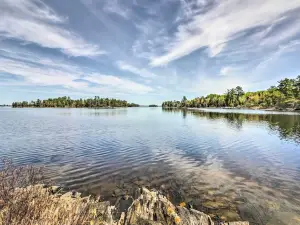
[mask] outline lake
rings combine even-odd
[[[137,108],[102,109],[22,109],[0,108],[0,155],[13,159],[15,164],[22,165],[26,164],[45,165],[46,174],[55,183],[84,192],[99,194],[105,199],[115,201],[118,196],[126,193],[131,193],[134,188],[141,185],[162,190],[173,202],[191,202],[192,206],[213,216],[219,215],[229,220],[242,219],[248,220],[253,224],[300,224],[300,114],[281,113],[247,110],[177,110],[141,107]]]

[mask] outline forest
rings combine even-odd
[[[139,107],[139,104],[129,103],[125,100],[121,100],[112,98],[111,99],[107,98],[101,98],[98,96],[93,97],[95,98],[81,99],[74,100],[69,97],[63,96],[65,97],[51,98],[50,98],[46,100],[42,100],[38,99],[36,101],[26,102],[28,101],[17,102],[13,102],[12,105],[13,108],[34,107],[39,108],[99,108],[120,107]]]
[[[257,108],[289,108],[300,109],[300,75],[294,79],[290,79],[286,78],[279,81],[278,82],[277,86],[272,86],[267,90],[252,92],[244,92],[241,86],[237,86],[236,88],[228,89],[225,94],[210,94],[206,96],[197,97],[197,98],[189,100],[184,96],[181,101],[166,101],[162,103],[162,107],[167,108],[189,108],[212,107],[234,107]]]

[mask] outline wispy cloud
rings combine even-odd
[[[279,58],[282,54],[290,52],[299,51],[300,45],[300,40],[296,41],[292,41],[285,45],[278,46],[278,48],[274,51],[265,57],[256,67],[254,71],[256,71],[260,69],[266,68],[271,62],[273,62]]]
[[[97,45],[89,43],[75,33],[60,26],[68,20],[64,17],[60,16],[53,10],[40,0],[2,0],[0,3],[1,12],[0,17],[0,36],[11,39],[15,39],[20,41],[37,44],[42,47],[59,49],[64,53],[71,56],[95,56],[106,52],[101,51]]]
[[[103,10],[109,13],[113,13],[118,15],[126,19],[129,19],[130,15],[130,11],[126,6],[126,5],[120,3],[119,0],[109,0],[111,1],[107,1],[104,5]]]
[[[134,22],[134,24],[138,32],[137,38],[132,46],[132,50],[135,56],[139,58],[143,58],[149,60],[150,60],[157,54],[162,54],[166,48],[166,44],[170,41],[170,38],[168,32],[169,27],[172,22],[166,20],[166,21],[159,19],[158,20],[156,15],[155,18],[150,18],[142,21]]]
[[[208,47],[212,57],[217,55],[224,50],[228,42],[233,40],[239,32],[262,26],[268,26],[281,17],[290,10],[300,7],[300,2],[297,0],[283,1],[285,0],[268,0],[264,1],[256,0],[242,2],[237,0],[229,0],[221,2],[212,9],[207,12],[195,15],[191,14],[190,21],[182,23],[178,28],[171,43],[169,44],[168,49],[165,54],[152,59],[151,64],[153,66],[160,66],[187,55],[196,50],[202,47]],[[295,33],[291,31],[290,35],[294,35]]]
[[[179,12],[179,17],[177,18],[177,22],[180,20],[185,19],[189,19],[193,16],[198,14],[201,13],[206,12],[204,11],[208,9],[206,8],[214,3],[214,1],[210,0],[191,0],[193,1],[187,0],[180,0],[181,8],[181,9]]]
[[[286,19],[282,19],[280,22],[284,22],[284,29],[277,29],[277,32],[271,32],[273,31],[271,30],[276,28],[276,26],[272,26],[272,28],[267,30],[269,33],[266,35],[265,36],[260,43],[260,46],[264,46],[268,47],[273,46],[278,46],[278,45],[283,43],[287,40],[291,40],[291,38],[296,37],[299,33],[300,35],[300,15],[299,18],[297,18],[291,21]],[[283,24],[279,24],[278,26],[282,26]]]
[[[16,63],[21,62],[21,63],[39,65],[37,66],[43,67],[43,66],[56,69],[67,71],[71,73],[77,74],[81,70],[79,66],[74,65],[70,65],[65,59],[57,57],[55,58],[56,59],[47,57],[19,48],[1,46],[0,44],[0,57],[3,58],[10,59],[16,62]]]
[[[73,81],[78,78],[75,73],[70,73],[57,69],[41,67],[35,65],[9,59],[0,58],[0,72],[2,72],[23,77],[29,84],[43,85],[47,86],[52,85],[60,85],[69,88],[87,87],[86,83],[81,83]]]
[[[116,63],[118,64],[117,65],[121,70],[130,72],[136,75],[147,78],[153,78],[157,76],[153,73],[144,68],[140,69],[131,65],[126,63],[127,62],[120,61]]]
[[[227,66],[223,67],[220,71],[220,75],[225,76],[231,75],[229,74],[236,69],[234,69],[234,68],[229,66]]]
[[[87,72],[75,65],[70,64],[66,62],[62,62],[56,59],[43,57],[36,54],[34,55],[29,52],[11,52],[7,49],[0,48],[0,67],[0,78],[2,73],[14,75],[21,77],[24,79],[23,85],[53,86],[57,86],[78,91],[90,93],[101,93],[112,94],[121,93],[125,94],[131,93],[142,94],[151,92],[153,89],[145,85],[113,75],[106,75],[98,73]],[[10,82],[12,84],[19,85],[20,81]]]
[[[131,81],[127,79],[120,78],[116,76],[93,73],[85,77],[84,76],[84,80],[94,83],[111,87],[122,91],[139,94],[144,94],[152,91],[154,90],[150,87]]]

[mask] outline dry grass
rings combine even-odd
[[[89,224],[106,224],[102,222],[104,218],[102,216],[103,208],[99,208],[101,205],[96,201],[91,200],[88,198],[78,198],[69,193],[62,195],[52,194],[49,188],[46,188],[42,185],[36,185],[42,181],[42,170],[37,168],[29,167],[14,167],[11,162],[7,160],[3,160],[3,168],[0,173],[0,225],[26,225],[33,224],[44,225],[66,224],[64,225]]]

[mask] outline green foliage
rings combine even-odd
[[[180,104],[181,107],[186,107],[187,100],[186,96],[183,96],[183,98],[181,102],[181,106]]]
[[[278,82],[279,83],[278,86],[278,90],[283,93],[286,97],[294,97],[294,88],[296,88],[295,86],[295,82],[297,82],[293,79],[291,79],[285,78],[285,79]]]
[[[20,102],[16,102],[12,103],[12,107],[16,108],[23,107],[53,108],[63,108],[61,107],[68,108],[92,108],[113,107],[137,107],[140,105],[133,103],[129,103],[127,102],[128,101],[111,98],[113,99],[105,98],[101,98],[98,96],[93,97],[95,98],[84,99],[80,99],[74,100],[69,97],[64,97],[54,98],[50,98],[46,100],[42,100],[38,99],[35,101],[28,102],[26,101]]]
[[[263,91],[249,92],[244,92],[241,86],[237,86],[236,88],[228,89],[226,93],[222,95],[214,94],[210,94],[205,97],[204,96],[189,100],[184,96],[181,102],[179,101],[166,101],[161,105],[165,108],[183,108],[188,107],[192,108],[207,107],[256,107],[265,108],[270,107],[293,108],[297,108],[297,104],[300,105],[300,75],[295,79],[284,79],[278,82],[278,86],[272,86],[267,90]]]

